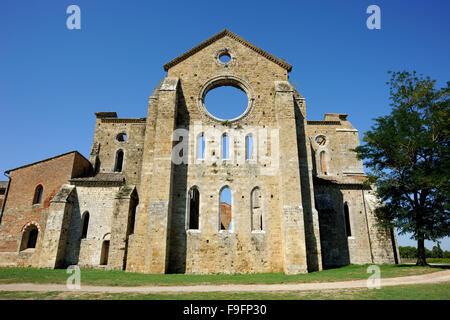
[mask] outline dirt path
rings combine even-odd
[[[353,281],[332,282],[320,283],[302,283],[280,284],[262,284],[240,285],[236,284],[218,285],[171,286],[152,286],[130,287],[92,286],[85,286],[81,285],[81,290],[69,290],[66,285],[58,284],[32,284],[28,283],[12,284],[0,284],[0,291],[39,291],[43,292],[54,291],[71,291],[94,292],[122,293],[127,292],[147,293],[170,292],[210,292],[217,291],[224,292],[249,291],[253,292],[272,291],[300,291],[319,290],[336,289],[359,288],[367,287],[367,280],[355,280]],[[426,284],[444,282],[450,282],[450,270],[446,270],[427,274],[411,276],[381,279],[380,283],[381,287],[414,284]]]

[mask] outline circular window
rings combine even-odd
[[[231,61],[231,56],[227,53],[223,53],[223,54],[219,56],[219,60],[223,63],[227,63]]]
[[[116,136],[116,140],[120,142],[122,142],[126,141],[127,137],[128,136],[124,133],[120,133]]]
[[[222,75],[211,79],[204,84],[199,92],[198,101],[198,106],[203,113],[209,117],[217,121],[237,121],[251,111],[254,100],[254,94],[252,89],[248,83],[244,80],[230,75]]]
[[[319,135],[315,138],[315,142],[320,146],[324,146],[327,142],[327,140],[325,136],[323,135]]]
[[[230,120],[238,117],[246,111],[248,104],[248,99],[246,93],[240,89],[236,88],[232,86],[222,86],[211,90],[206,94],[204,101],[205,106],[208,112],[217,118],[225,120]]]
[[[216,62],[219,66],[227,68],[233,65],[235,61],[236,58],[234,52],[229,48],[226,48],[215,51],[214,58]]]

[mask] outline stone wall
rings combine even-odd
[[[120,149],[124,152],[122,170],[119,171],[124,173],[127,183],[138,186],[141,174],[142,159],[145,130],[145,119],[126,119],[109,116],[108,118],[102,113],[97,113],[97,116],[95,125],[93,143],[90,156],[90,160],[96,172],[107,173],[115,172],[115,168],[117,157],[117,153]]]
[[[397,249],[395,233],[391,239],[391,232],[377,225],[377,221],[373,211],[374,206],[369,200],[373,191],[368,187],[361,184],[323,184],[319,183],[315,185],[316,201],[319,212],[323,262],[325,267],[329,267],[349,264],[392,263],[396,263],[394,256],[394,245]],[[349,214],[350,236],[347,235],[344,213],[344,203],[348,204]]]
[[[362,161],[356,158],[356,153],[350,150],[359,145],[358,129],[357,131],[347,119],[347,114],[326,114],[323,121],[308,121],[307,130],[307,134],[310,145],[313,151],[312,154],[314,166],[314,173],[319,176],[326,175],[340,177],[348,175],[363,175],[364,171]],[[326,163],[327,173],[322,172],[321,157],[321,152],[325,153],[324,159]],[[315,139],[319,139],[323,137],[324,142],[318,143]]]
[[[277,166],[269,175],[263,171],[276,163],[263,163],[258,157],[268,156],[272,152],[270,139],[274,139],[275,162],[279,164],[281,154],[289,152],[296,144],[294,104],[292,87],[288,84],[286,93],[280,88],[280,107],[275,106],[276,81],[287,81],[287,70],[252,50],[244,44],[228,37],[223,37],[181,62],[168,69],[168,76],[150,100],[145,143],[149,154],[144,154],[140,194],[149,195],[155,202],[143,200],[138,211],[139,232],[133,236],[131,254],[136,255],[146,247],[145,262],[137,258],[129,264],[131,270],[149,272],[167,272],[208,273],[229,272],[233,273],[283,271],[294,272],[306,272],[307,264],[304,243],[304,224],[302,210],[297,152],[292,153],[292,160],[297,161],[291,170],[297,174],[296,182],[290,178],[292,171],[286,171],[286,180],[280,183]],[[250,101],[246,115],[230,124],[216,120],[203,111],[199,102],[204,98],[200,95],[217,82],[226,84],[230,81],[244,89]],[[283,128],[287,130],[285,137],[291,140],[284,146],[278,147],[278,136],[269,137],[260,145],[256,161],[240,161],[244,156],[244,140],[230,138],[231,160],[221,160],[218,137],[226,131],[231,138],[236,134],[245,137],[245,133],[256,128],[264,128],[269,132]],[[166,144],[167,148],[163,148],[161,132],[171,134],[173,122],[164,120],[166,116],[176,119],[176,128],[188,129],[187,141],[188,165],[167,166],[173,143]],[[196,185],[200,192],[200,205],[199,230],[186,230],[187,190]],[[219,191],[226,186],[232,191],[232,230],[219,230]],[[250,193],[256,187],[260,187],[262,196],[264,231],[251,232]],[[196,137],[206,128],[215,128],[217,136],[206,136],[206,160],[196,161]],[[232,54],[232,64],[224,65],[217,62],[217,52],[225,48]],[[155,173],[164,178],[164,183],[172,182],[171,186],[159,187]],[[170,88],[177,94],[174,100],[167,99]],[[156,153],[165,163],[156,162]],[[160,230],[156,237],[151,234]],[[289,208],[283,213],[282,207]],[[289,167],[294,162],[288,160]],[[159,269],[152,267],[158,265]]]
[[[103,242],[111,239],[111,227],[115,204],[115,197],[120,187],[89,186],[77,186],[76,190],[68,237],[68,241],[65,254],[65,265],[79,265],[85,267],[94,267],[100,265],[100,259]],[[83,214],[89,212],[89,223],[86,238],[81,239],[81,231]]]

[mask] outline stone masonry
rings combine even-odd
[[[0,228],[0,265],[32,266],[46,268],[59,268],[75,265],[85,268],[101,268],[146,273],[182,273],[199,274],[284,272],[288,274],[304,273],[348,264],[397,263],[398,251],[395,232],[378,227],[373,211],[377,204],[371,187],[364,184],[365,177],[362,163],[351,150],[359,145],[358,132],[347,119],[347,114],[326,114],[322,121],[307,120],[305,99],[289,82],[288,74],[293,67],[228,30],[224,30],[164,65],[166,76],[149,98],[147,118],[118,118],[116,112],[97,112],[92,147],[88,161],[76,152],[72,167],[59,166],[54,170],[48,169],[40,175],[39,163],[23,169],[12,171]],[[249,102],[243,114],[233,119],[218,119],[205,108],[204,99],[208,92],[222,86],[232,86],[245,92]],[[227,187],[231,192],[231,204],[221,202],[221,193]],[[229,157],[222,156],[224,135],[229,141]],[[39,193],[38,183],[42,183],[44,194]],[[44,204],[33,204],[37,198]],[[29,179],[35,172],[39,178]]]

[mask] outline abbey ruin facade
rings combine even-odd
[[[362,163],[351,150],[359,145],[358,132],[347,119],[347,114],[327,113],[321,121],[307,120],[305,98],[287,81],[291,66],[228,30],[224,30],[163,66],[167,75],[149,98],[147,118],[119,118],[115,112],[97,112],[92,147],[88,160],[76,151],[7,171],[11,180],[5,188],[0,228],[0,266],[31,266],[43,268],[62,268],[73,264],[85,268],[102,268],[147,273],[263,273],[267,272],[304,273],[347,264],[396,263],[398,258],[395,231],[378,227],[373,211],[376,203],[371,187],[363,184],[365,177]],[[245,92],[249,101],[245,112],[235,119],[222,120],[209,113],[203,100],[209,91],[221,86],[232,86]],[[231,204],[222,203],[219,196],[225,187],[231,191]],[[223,138],[227,137],[227,156],[223,151]]]

